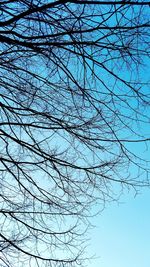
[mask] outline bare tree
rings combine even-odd
[[[0,26],[0,146],[1,153],[0,160],[0,266],[18,267],[25,266],[75,266],[82,263],[85,237],[84,233],[92,204],[98,203],[101,210],[108,201],[116,200],[124,187],[132,187],[137,191],[139,187],[149,185],[148,175],[149,171],[149,162],[134,149],[133,145],[143,142],[145,146],[150,139],[146,127],[149,122],[148,108],[150,100],[146,70],[145,66],[150,55],[149,36],[149,23],[150,3],[145,1],[59,1],[37,0],[2,0],[0,4],[1,19]]]

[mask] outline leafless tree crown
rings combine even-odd
[[[7,267],[53,267],[76,266],[83,263],[84,236],[85,228],[92,204],[98,203],[100,209],[104,207],[107,202],[117,199],[124,187],[137,189],[148,184],[149,162],[144,158],[140,150],[143,145],[147,148],[149,139],[148,125],[150,120],[148,113],[150,98],[148,86],[148,72],[146,68],[150,53],[149,27],[150,1],[84,1],[14,0],[2,0],[0,6],[0,154],[0,267]]]

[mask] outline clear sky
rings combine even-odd
[[[144,188],[139,195],[137,195],[135,199],[131,192],[125,194],[121,199],[122,203],[120,204],[113,203],[107,206],[107,208],[103,211],[101,215],[97,216],[93,221],[96,226],[91,232],[91,236],[92,238],[90,246],[88,249],[90,253],[95,253],[98,258],[89,262],[87,266],[94,267],[150,267],[150,190]]]
[[[108,204],[104,211],[99,215],[93,219],[92,223],[96,226],[94,229],[90,231],[89,235],[91,238],[88,249],[88,255],[95,255],[95,259],[93,259],[87,263],[87,267],[150,267],[150,188],[141,188],[138,195],[136,197],[132,191],[124,191],[124,195],[120,199],[119,203],[114,203]],[[138,143],[128,144],[132,152],[150,161],[150,141],[147,148],[144,143]],[[150,127],[149,122],[147,125],[141,124],[141,132],[143,132],[143,136],[150,136]],[[149,72],[148,72],[150,61],[147,62],[147,69],[145,69],[145,73],[141,72],[141,75],[146,78],[146,77],[150,80]],[[131,169],[131,173],[134,177],[134,169]],[[147,113],[150,114],[150,108]],[[149,93],[149,87],[148,90]]]

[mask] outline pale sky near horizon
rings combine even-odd
[[[93,259],[89,262],[87,264],[88,267],[150,267],[150,189],[143,189],[140,194],[135,197],[131,192],[124,194],[120,200],[123,202],[121,204],[113,203],[109,204],[105,210],[98,216],[93,220],[96,227],[90,231],[91,240],[88,248],[88,252],[95,255],[98,259]]]

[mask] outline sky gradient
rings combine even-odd
[[[143,189],[140,194],[135,197],[131,192],[124,194],[120,200],[120,204],[113,203],[107,206],[107,208],[93,221],[96,226],[91,232],[92,239],[91,241],[91,245],[88,249],[91,253],[95,253],[98,258],[89,262],[88,266],[93,267],[150,267],[150,190],[146,189]]]

